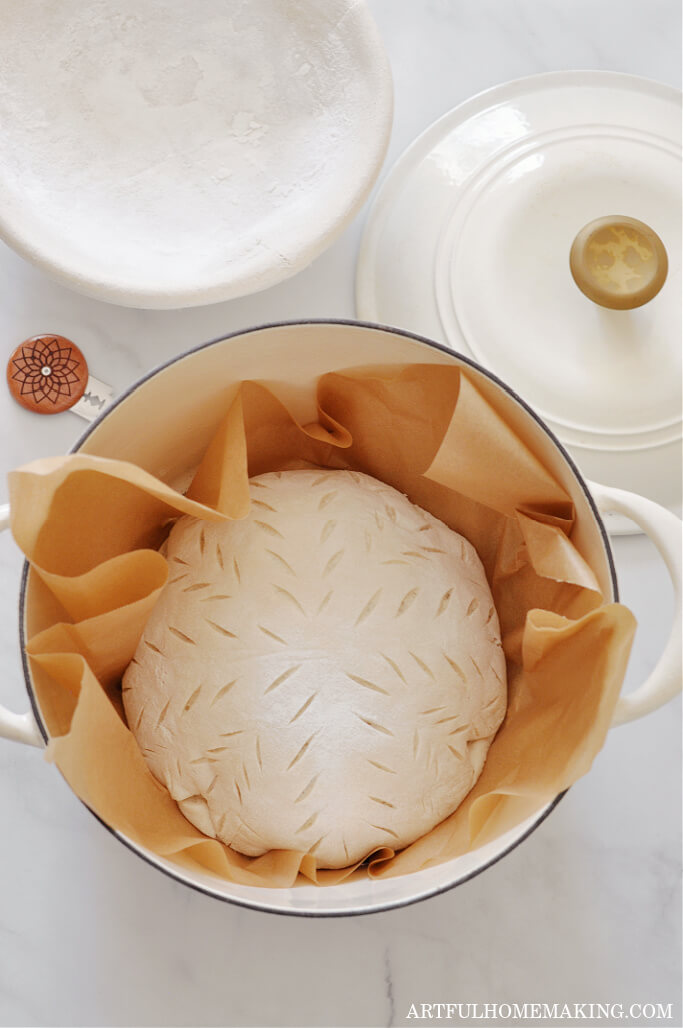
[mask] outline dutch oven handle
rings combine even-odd
[[[615,512],[626,516],[636,522],[655,544],[667,567],[674,587],[674,610],[673,627],[661,657],[645,682],[632,692],[620,698],[616,707],[612,725],[622,724],[640,718],[662,706],[680,692],[683,685],[681,654],[682,628],[681,624],[683,575],[682,570],[683,526],[680,519],[670,511],[642,496],[619,489],[588,482],[589,489],[600,512]]]
[[[42,748],[44,743],[32,712],[21,715],[15,714],[0,704],[0,738],[5,738],[26,744]],[[0,505],[0,531],[8,528],[10,521],[10,509],[8,504]]]

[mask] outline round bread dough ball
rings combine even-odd
[[[276,848],[313,853],[320,867],[347,867],[383,845],[397,850],[422,836],[455,810],[475,783],[506,709],[506,672],[497,616],[482,565],[471,544],[387,484],[356,472],[304,470],[264,474],[250,481],[251,510],[242,522],[210,523],[184,517],[172,529],[165,550],[171,573],[123,680],[123,698],[128,722],[154,775],[164,783],[190,822],[243,854],[255,856]]]

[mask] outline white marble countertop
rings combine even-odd
[[[100,826],[36,750],[0,741],[0,1025],[406,1025],[411,1003],[472,1002],[672,1003],[672,1020],[623,1023],[682,1025],[680,920],[681,768],[680,702],[675,702],[642,721],[613,730],[592,770],[527,841],[479,877],[440,897],[395,912],[337,920],[292,919],[250,912],[196,894],[145,865]],[[679,4],[674,0],[571,0],[370,0],[392,61],[395,80],[395,126],[385,171],[413,137],[438,116],[480,89],[519,76],[555,69],[598,68],[630,72],[679,85]],[[239,328],[286,318],[353,316],[353,272],[365,210],[331,249],[297,277],[262,294],[204,309],[165,313],[121,309],[68,293],[0,244],[0,319],[5,357],[21,340],[42,330],[69,336],[86,352],[93,372],[119,391],[143,372],[183,349]],[[622,597],[638,616],[639,629],[625,687],[638,685],[655,663],[667,634],[673,604],[666,572],[646,538],[617,539],[614,549]],[[72,413],[42,420],[18,408],[3,389],[0,402],[3,471],[39,456],[66,451],[84,427]],[[0,540],[0,701],[19,711],[27,706],[20,670],[16,617],[20,556],[7,533]]]

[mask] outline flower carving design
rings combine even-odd
[[[73,355],[73,347],[54,337],[43,337],[23,345],[12,359],[11,363],[15,370],[11,376],[20,387],[20,395],[31,399],[37,405],[44,402],[49,405],[62,404],[82,389],[82,378],[77,372],[83,363]]]

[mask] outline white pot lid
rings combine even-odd
[[[681,423],[681,205],[680,92],[664,85],[616,73],[578,71],[544,74],[495,87],[452,110],[415,141],[392,169],[372,208],[361,247],[357,276],[357,313],[360,318],[400,326],[438,339],[495,372],[537,410],[568,448],[587,477],[643,493],[674,509],[680,509]],[[574,238],[590,221],[607,216],[624,216],[642,221],[660,237],[668,256],[668,277],[655,297],[635,310],[608,309],[587,298],[571,276],[569,257]],[[629,531],[629,524],[616,520],[611,529]]]

